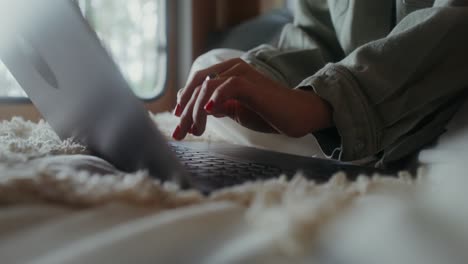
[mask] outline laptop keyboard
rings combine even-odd
[[[170,144],[179,159],[186,167],[189,172],[199,178],[206,179],[213,183],[217,183],[224,186],[236,184],[247,181],[277,177],[283,174],[290,176],[294,173],[291,171],[285,171],[279,168],[270,165],[237,161],[226,158],[220,155],[216,156],[210,153],[176,145]]]

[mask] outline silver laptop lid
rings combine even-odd
[[[23,0],[8,1],[0,0],[0,57],[47,121],[62,139],[71,137],[87,146],[99,156],[109,161],[122,170],[129,171],[140,169],[148,169],[151,174],[162,179],[174,178],[180,182],[185,174],[181,166],[169,148],[165,139],[159,132],[149,117],[142,103],[133,93],[116,65],[101,44],[95,33],[83,18],[77,5],[72,0],[43,0],[39,1]]]

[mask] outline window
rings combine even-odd
[[[96,31],[102,42],[119,66],[122,72],[130,84],[135,94],[143,99],[150,99],[156,97],[162,93],[165,85],[167,72],[167,46],[166,23],[166,0],[77,0],[84,15]],[[26,95],[6,68],[4,64],[0,62],[0,97],[25,97]]]
[[[23,90],[19,85],[15,79],[8,70],[2,61],[0,59],[0,98],[25,98],[26,96],[25,92]]]

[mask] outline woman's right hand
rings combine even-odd
[[[331,126],[331,110],[327,103],[313,92],[291,89],[271,80],[241,59],[232,59],[197,72],[184,89],[178,93],[178,103],[174,113],[182,119],[173,134],[174,139],[182,140],[188,132],[200,137],[205,131],[207,114],[217,117],[228,116],[240,124],[255,131],[273,133],[281,133],[293,137],[301,137],[311,132]],[[216,79],[206,79],[214,73],[218,73]]]

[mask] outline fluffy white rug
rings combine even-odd
[[[48,124],[42,121],[36,124],[19,118],[14,118],[10,121],[5,121],[0,124],[0,168],[2,172],[0,180],[0,203],[9,204],[41,201],[46,202],[63,203],[75,206],[93,206],[116,201],[169,208],[214,200],[225,200],[234,201],[249,206],[257,194],[265,192],[275,192],[280,196],[293,186],[315,193],[319,189],[338,188],[340,193],[352,196],[359,193],[366,193],[370,186],[383,184],[404,183],[410,182],[409,176],[404,180],[387,179],[376,177],[371,180],[363,177],[358,183],[350,183],[346,181],[344,175],[338,175],[327,185],[321,186],[303,179],[299,174],[293,182],[288,182],[282,177],[268,181],[260,181],[218,191],[209,197],[205,198],[195,191],[182,191],[170,183],[162,184],[147,175],[144,171],[128,174],[118,171],[111,165],[100,159],[86,155],[86,148],[69,140],[61,141]],[[153,117],[160,126],[164,134],[169,135],[171,127],[175,126],[175,119],[168,114]],[[203,138],[190,137],[186,140],[218,141],[223,140],[215,133],[209,130]]]
[[[223,237],[223,241],[202,257],[186,254],[191,263],[311,263],[423,263],[466,263],[464,247],[468,241],[467,213],[460,213],[457,207],[445,206],[454,201],[466,200],[457,183],[468,183],[460,178],[440,184],[439,176],[427,176],[422,169],[417,181],[402,173],[399,178],[361,177],[355,182],[348,182],[344,175],[338,174],[328,184],[318,185],[298,175],[290,183],[283,178],[251,183],[219,191],[206,198],[195,191],[182,191],[172,184],[163,184],[151,178],[144,172],[126,174],[116,171],[110,164],[86,155],[86,148],[69,141],[61,141],[45,122],[31,123],[18,118],[0,123],[0,203],[4,210],[19,206],[39,204],[90,210],[114,204],[123,204],[131,208],[148,208],[154,213],[163,215],[177,208],[197,208],[204,205],[227,203],[241,208],[242,228]],[[175,248],[170,248],[174,253],[159,259],[153,251],[149,262],[157,260],[185,263]],[[65,258],[65,253],[46,257],[43,263],[70,262],[71,250]],[[170,129],[175,120],[166,114],[154,118],[163,128]],[[203,140],[221,140],[216,134],[209,132]],[[103,262],[109,256],[93,255],[90,260]],[[223,230],[232,230],[225,220],[220,226],[226,225]],[[111,251],[113,257],[119,254],[118,248]],[[0,226],[3,218],[0,209]],[[128,250],[124,254],[132,255]]]

